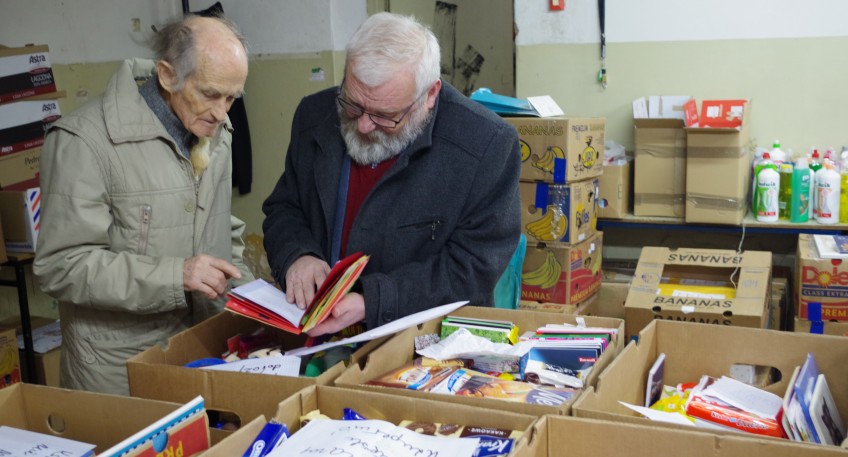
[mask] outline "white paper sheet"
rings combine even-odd
[[[479,439],[475,438],[449,438],[424,435],[384,421],[374,420],[313,420],[269,453],[267,457],[283,457],[305,455],[312,457],[330,456],[361,457],[388,456],[397,457],[447,456],[456,457],[472,457],[476,451]]]
[[[533,107],[539,113],[540,117],[546,117],[563,116],[564,112],[554,100],[551,96],[546,95],[544,96],[538,96],[528,97],[528,101]]]
[[[20,456],[35,457],[63,456],[74,457],[92,456],[95,445],[71,440],[55,436],[0,425],[0,456],[22,457]]]
[[[252,358],[221,364],[202,367],[201,369],[223,371],[231,371],[245,373],[268,374],[282,376],[299,376],[301,361],[300,357],[280,355],[281,356],[275,356]]]
[[[690,426],[694,426],[693,422],[689,421],[686,417],[679,413],[661,411],[634,405],[619,401],[620,404],[641,414],[650,420],[675,424]]]
[[[393,334],[401,331],[405,329],[447,314],[470,302],[468,301],[463,301],[440,306],[419,312],[396,320],[384,325],[349,338],[310,347],[305,347],[287,351],[284,355],[301,356],[311,354],[337,346],[373,340],[380,337]]]
[[[239,296],[258,304],[281,316],[291,323],[298,324],[306,311],[298,308],[296,304],[289,303],[286,299],[285,293],[275,287],[271,284],[261,279],[257,279],[249,283],[230,290],[232,294]]]

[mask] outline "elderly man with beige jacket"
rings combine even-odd
[[[225,293],[235,280],[252,279],[242,260],[244,223],[231,216],[231,126],[226,114],[235,98],[242,94],[248,67],[247,51],[242,37],[231,23],[223,19],[188,16],[160,30],[152,43],[157,61],[133,59],[123,62],[109,82],[103,95],[54,123],[47,133],[42,158],[43,215],[33,270],[42,289],[58,300],[63,340],[60,380],[63,387],[128,395],[126,359],[222,310]]]

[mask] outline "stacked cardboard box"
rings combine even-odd
[[[748,206],[747,200],[751,184],[751,166],[754,149],[750,139],[750,120],[751,102],[744,100],[703,100],[701,117],[687,116],[686,200],[685,221],[691,223],[714,223],[739,225],[746,214]],[[690,100],[690,114],[694,109],[695,101]]]
[[[39,182],[40,155],[47,127],[61,116],[58,100],[65,94],[57,91],[54,79],[47,45],[0,49],[0,218],[5,236],[5,249],[14,252],[35,252],[38,228],[38,207],[40,199]]]
[[[799,332],[838,335],[848,335],[848,259],[827,259],[820,256],[813,237],[829,235],[799,234],[796,257],[794,302],[795,308],[794,331]]]
[[[520,177],[521,211],[522,229],[528,241],[522,273],[522,300],[567,305],[575,305],[593,297],[600,287],[602,234],[596,231],[598,212],[598,177],[603,173],[603,162],[605,119],[569,117],[545,118],[506,118],[517,130],[520,138],[522,161]]]
[[[20,359],[18,354],[18,350],[16,334],[14,328],[7,328],[9,329],[0,328],[0,388],[4,388],[21,381],[21,374]]]
[[[683,104],[692,98],[688,96],[653,96],[646,98],[640,98],[633,102],[635,156],[634,190],[634,216],[684,217],[685,209],[686,177],[686,157],[687,139],[684,124]]]

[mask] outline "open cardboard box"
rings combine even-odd
[[[523,432],[522,436],[516,440],[516,444],[527,437],[537,417],[512,412],[482,409],[461,404],[456,404],[398,396],[377,392],[355,391],[343,388],[323,386],[311,386],[301,390],[279,403],[275,416],[276,420],[285,424],[291,433],[296,433],[300,428],[301,417],[316,409],[332,419],[342,419],[343,408],[351,408],[365,418],[370,419],[382,420],[395,424],[408,420],[415,422],[468,425],[506,430],[515,430]],[[266,421],[263,416],[251,422],[244,431],[240,430],[215,445],[198,457],[228,457],[243,454]]]
[[[264,374],[207,370],[184,367],[187,362],[209,357],[220,357],[227,349],[226,339],[238,334],[249,334],[261,327],[267,327],[285,350],[303,347],[307,336],[293,334],[264,325],[254,320],[225,311],[170,338],[166,347],[154,346],[128,360],[127,365],[130,392],[131,396],[184,403],[199,395],[204,396],[207,411],[226,416],[239,426],[260,415],[273,416],[278,403],[303,388],[314,384],[329,385],[345,369],[345,362],[340,362],[327,369],[317,377],[288,377]],[[366,343],[351,355],[351,360],[357,361],[386,338],[380,338]],[[229,433],[214,428],[210,431],[214,443]]]
[[[510,411],[538,416],[545,414],[569,414],[571,402],[575,399],[558,406],[522,403],[489,398],[463,397],[404,389],[369,385],[365,383],[413,361],[417,356],[414,350],[414,337],[427,334],[439,334],[441,319],[435,319],[399,333],[358,361],[352,364],[334,381],[336,386],[374,392],[382,392],[394,395],[425,399],[429,399],[484,408]],[[547,324],[576,324],[579,319],[584,319],[587,326],[618,328],[618,335],[599,359],[588,377],[585,381],[586,385],[593,385],[599,374],[617,355],[622,349],[624,344],[624,323],[621,319],[556,314],[552,313],[465,306],[449,314],[451,315],[494,320],[509,321],[517,325],[520,333],[532,331]]]
[[[795,457],[801,455],[811,457],[833,457],[845,455],[845,450],[830,446],[813,446],[781,440],[763,440],[740,434],[718,436],[702,431],[674,430],[635,424],[550,415],[542,418],[534,425],[530,439],[519,442],[510,457],[553,457],[567,455],[586,457],[679,455],[690,457]]]
[[[689,430],[694,428],[652,421],[621,405],[619,401],[635,405],[643,405],[648,372],[660,353],[665,353],[664,384],[672,386],[688,382],[697,382],[704,374],[716,377],[729,376],[754,385],[783,398],[795,366],[802,365],[808,353],[814,354],[821,373],[828,379],[835,402],[843,416],[848,413],[848,372],[848,339],[835,336],[802,334],[782,331],[659,320],[655,320],[639,333],[638,342],[631,342],[600,375],[595,386],[587,388],[572,406],[573,416]],[[761,440],[782,440],[757,436]],[[711,433],[737,433],[711,430]]]
[[[119,443],[181,407],[181,404],[168,402],[57,388],[23,383],[0,390],[0,424],[11,427],[97,445],[94,452],[101,452]],[[208,434],[205,442],[204,447],[208,447]]]
[[[653,247],[645,246],[642,250],[625,304],[625,319],[628,338],[634,336],[652,320],[676,320],[709,324],[766,328],[769,319],[768,306],[770,297],[771,253],[762,251],[746,251],[739,253],[729,250]],[[713,297],[677,296],[667,291],[659,291],[665,287],[675,287],[674,283],[681,283],[675,288],[699,287],[703,283],[716,284],[727,283],[728,292],[723,298]]]

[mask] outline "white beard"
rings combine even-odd
[[[341,132],[344,138],[348,153],[353,161],[361,165],[379,163],[398,155],[421,134],[430,119],[431,111],[420,107],[414,107],[410,113],[406,124],[398,130],[387,133],[379,128],[363,136],[357,131],[357,119],[351,119],[347,117],[342,109],[338,108],[341,125]]]
[[[199,137],[197,143],[192,148],[190,152],[190,158],[196,178],[198,178],[208,166],[210,162],[210,149],[211,141],[209,137]]]

